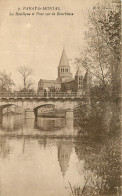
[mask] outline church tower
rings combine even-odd
[[[71,75],[69,63],[67,58],[65,50],[63,48],[63,50],[59,64],[58,69],[58,80],[62,82],[64,81],[72,78],[72,73]]]
[[[77,92],[82,91],[83,91],[83,73],[81,69],[80,68],[79,66],[75,75],[75,84],[77,91]]]
[[[84,80],[83,81],[85,94],[89,97],[90,89],[91,82],[91,78],[90,75],[89,70],[87,70],[85,76],[84,75]]]

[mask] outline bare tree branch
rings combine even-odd
[[[23,87],[25,90],[29,90],[30,88],[33,84],[33,82],[30,78],[30,76],[34,75],[33,74],[33,70],[30,68],[26,66],[23,66],[19,68],[18,71],[22,77],[23,83]]]

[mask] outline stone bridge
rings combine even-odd
[[[11,94],[6,96],[0,96],[0,113],[2,117],[2,115],[3,109],[13,105],[15,105],[24,109],[27,118],[32,118],[35,116],[36,118],[38,111],[38,109],[45,105],[54,105],[55,107],[55,109],[63,109],[67,111],[66,117],[67,116],[72,116],[73,118],[73,111],[74,109],[77,105],[79,100],[84,98],[82,97],[81,97],[76,94],[72,94],[70,95],[65,93],[61,97],[61,94],[55,94],[55,96],[49,96],[49,95],[45,97],[46,96],[40,96],[36,94],[34,94],[30,96],[30,94],[25,96],[25,95],[19,96]],[[72,115],[69,115],[70,114]]]

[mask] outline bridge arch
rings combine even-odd
[[[41,108],[45,106],[51,106],[55,107],[55,104],[48,104],[47,103],[40,105],[37,106],[32,110],[36,111]]]
[[[1,110],[10,106],[15,105],[14,103],[8,103],[10,104],[5,104],[0,106],[0,110]]]
[[[55,108],[55,104],[50,104],[52,103],[48,104],[46,103],[44,104],[36,106],[33,110],[36,118],[38,115],[38,113],[39,109],[44,108],[44,113],[47,109],[48,112],[50,109],[54,110]],[[42,111],[43,113],[43,110]]]
[[[15,112],[17,108],[19,108],[23,109],[21,108],[23,107],[15,103],[5,103],[7,104],[0,105],[0,116],[4,115],[3,114],[3,110],[6,108],[10,107],[11,106],[15,106],[16,108],[14,108],[13,112],[15,109]],[[11,110],[12,112],[12,109]]]

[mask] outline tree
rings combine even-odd
[[[121,70],[120,66],[121,54],[121,24],[121,12],[120,1],[118,1],[114,7],[110,10],[108,14],[108,18],[103,21],[101,19],[99,22],[101,25],[102,32],[106,32],[107,41],[104,37],[104,39],[107,45],[110,50],[111,54],[110,68],[111,78],[111,83],[113,92],[119,93],[120,91],[120,74]]]
[[[12,79],[11,78],[11,74],[12,73],[8,74],[4,71],[5,72],[0,72],[0,91],[11,91],[12,86],[14,86],[15,85]]]
[[[82,122],[85,128],[89,127],[94,129],[90,134],[96,135],[97,133],[94,128],[93,122],[97,122],[97,127],[102,122],[104,122],[104,130],[101,131],[102,135],[107,132],[109,134],[113,133],[111,126],[112,121],[114,118],[114,129],[115,127],[114,134],[116,129],[119,134],[119,126],[116,124],[120,124],[120,120],[119,116],[120,112],[119,106],[118,95],[120,92],[120,72],[121,74],[120,67],[120,46],[121,44],[120,39],[121,35],[120,28],[121,30],[120,23],[120,18],[121,12],[119,3],[107,2],[104,1],[104,3],[100,3],[96,5],[93,9],[89,11],[88,16],[88,29],[85,33],[85,37],[87,42],[87,45],[85,49],[81,58],[76,59],[77,66],[82,66],[86,68],[92,75],[92,85],[90,91],[90,99],[91,97],[90,108],[91,106],[90,114],[86,117],[87,112],[85,112],[86,107],[85,105],[83,109],[82,103],[79,103],[77,112],[82,120]],[[86,121],[88,123],[83,123]],[[116,119],[113,117],[116,116]],[[97,134],[100,136],[100,133]]]
[[[121,140],[122,139],[114,137],[110,138],[110,136],[108,140],[108,138],[98,143],[99,142],[94,142],[90,140],[89,142],[82,139],[82,143],[78,142],[75,145],[75,151],[77,155],[79,160],[85,160],[85,168],[84,174],[85,181],[88,177],[88,179],[85,190],[83,195],[111,195],[117,195],[117,188],[121,187],[121,177],[120,179],[121,173],[121,150],[120,146]]]
[[[29,77],[33,75],[33,70],[28,67],[24,66],[23,66],[19,68],[18,71],[21,75],[22,77],[23,82],[23,86],[22,90],[27,91],[32,90],[33,89],[33,85],[34,83],[32,79]]]
[[[121,13],[119,1],[117,2],[119,3],[113,3],[112,1],[109,3],[105,3],[107,2],[97,4],[88,14],[88,29],[86,33],[85,31],[85,37],[87,41],[87,46],[81,58],[76,59],[77,64],[80,65],[84,66],[93,76],[93,81],[95,82],[104,89],[104,91],[110,92],[110,90],[113,91],[116,89],[120,90],[120,39],[121,35],[120,18]],[[108,87],[111,88],[108,91]],[[107,86],[107,91],[106,89]]]

